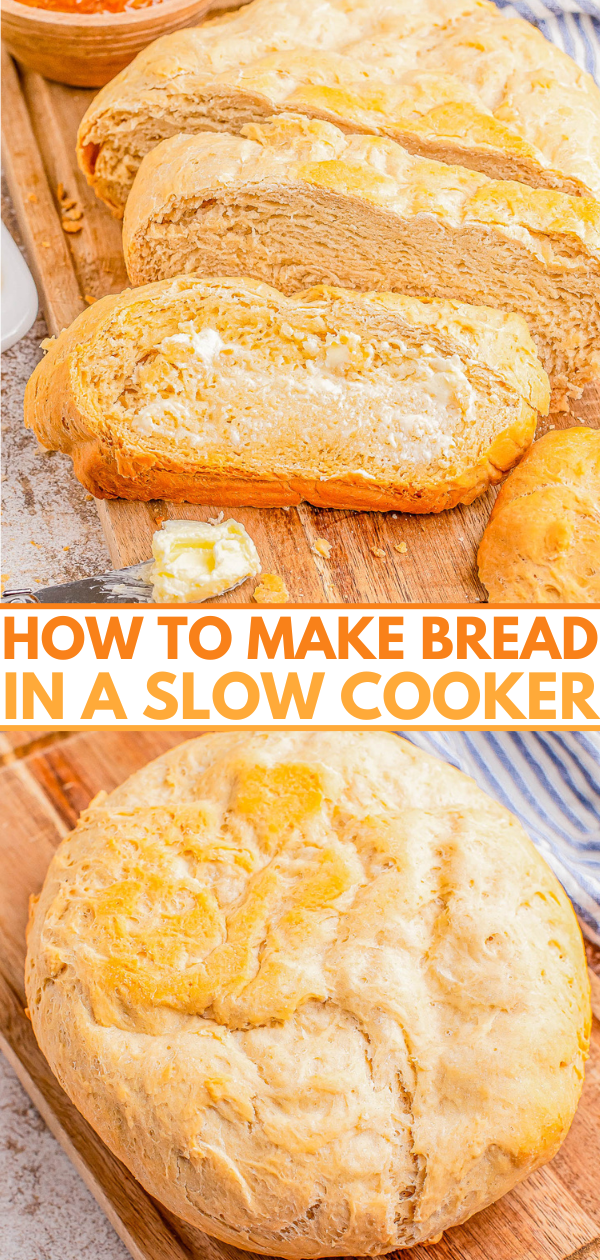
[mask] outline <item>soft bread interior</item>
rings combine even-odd
[[[79,385],[97,430],[117,434],[121,443],[166,453],[174,449],[194,466],[230,468],[261,478],[267,469],[277,477],[363,477],[387,485],[407,478],[418,486],[468,469],[518,417],[523,402],[516,388],[484,364],[460,355],[452,339],[409,326],[377,309],[370,314],[328,308],[317,292],[314,302],[276,304],[252,294],[209,293],[184,296],[145,319],[142,302],[98,331],[79,369]]]
[[[249,275],[274,284],[286,294],[321,282],[366,290],[391,290],[519,311],[525,317],[553,387],[557,407],[600,372],[600,235],[577,209],[593,203],[549,193],[526,194],[543,200],[521,203],[521,185],[489,182],[485,177],[413,158],[391,142],[359,136],[347,137],[329,124],[307,124],[291,116],[267,126],[246,128],[250,139],[179,137],[162,145],[143,164],[126,212],[124,242],[129,275],[135,284],[194,271],[206,275]],[[590,251],[584,243],[587,234],[599,244]],[[536,227],[536,215],[548,223],[547,231]]]

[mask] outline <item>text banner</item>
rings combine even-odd
[[[287,608],[168,606],[36,608],[12,605],[1,610],[4,651],[3,711],[4,725],[77,728],[127,726],[294,728],[411,727],[418,729],[566,728],[600,730],[600,608],[483,606],[369,607],[306,606]]]

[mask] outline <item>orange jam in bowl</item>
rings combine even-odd
[[[20,2],[30,7],[46,11],[66,13],[74,15],[89,15],[116,14],[130,12],[151,7],[162,2],[159,0],[20,0]]]

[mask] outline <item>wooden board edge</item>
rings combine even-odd
[[[24,741],[18,741],[19,728],[9,728],[0,732],[0,769],[17,761],[27,760],[31,756],[37,752],[44,751],[52,745],[70,738],[74,732],[64,729],[42,729],[38,732],[29,728],[23,728],[27,733]]]
[[[600,977],[592,969],[588,963],[588,976],[590,981],[591,995],[591,1005],[593,1014],[600,1023]]]
[[[3,46],[1,56],[3,108],[3,163],[18,225],[23,237],[28,261],[34,276],[49,331],[55,335],[71,322],[85,306],[68,247],[33,130],[29,111],[22,92],[16,65]],[[60,275],[65,298],[62,302],[58,300],[56,288],[47,284],[48,266],[41,266],[40,252],[47,249],[52,275]]]
[[[126,1168],[109,1150],[64,1093],[37,1045],[31,1025],[4,974],[0,970],[0,1047],[26,1092],[128,1250],[134,1260],[190,1260],[190,1253],[165,1222],[147,1193]],[[58,1108],[64,1120],[59,1119]]]
[[[574,1252],[564,1258],[564,1260],[600,1260],[600,1235]]]

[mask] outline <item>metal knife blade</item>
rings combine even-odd
[[[143,563],[68,583],[36,589],[24,588],[5,589],[2,595],[2,603],[38,603],[61,604],[105,603],[109,604],[152,603],[152,583],[147,580],[153,562],[149,561]]]

